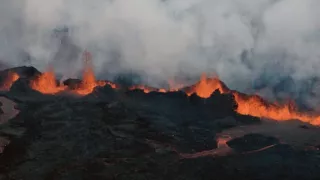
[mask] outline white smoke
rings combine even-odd
[[[272,82],[276,83],[278,77],[289,76],[295,80],[299,80],[311,77],[320,77],[320,65],[319,61],[320,53],[320,24],[318,8],[320,4],[320,0],[150,0],[57,0],[53,1],[33,0],[0,0],[0,59],[13,66],[22,65],[20,52],[29,53],[34,66],[43,71],[50,63],[56,66],[57,71],[67,76],[79,70],[81,66],[80,58],[76,56],[72,62],[69,58],[60,58],[56,55],[59,50],[59,43],[52,38],[53,30],[64,26],[68,27],[71,40],[79,48],[79,52],[84,49],[89,50],[93,55],[97,73],[133,71],[143,74],[150,85],[156,85],[161,82],[183,74],[191,76],[197,76],[203,72],[217,73],[224,82],[232,88],[244,91],[252,88],[252,84],[261,76],[273,78]]]

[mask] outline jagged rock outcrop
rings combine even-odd
[[[6,77],[8,73],[9,72],[13,72],[17,73],[20,77],[25,78],[31,78],[41,74],[40,70],[39,72],[35,67],[29,66],[22,66],[20,67],[16,67],[8,69],[6,69],[0,72],[0,77]]]

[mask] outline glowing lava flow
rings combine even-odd
[[[293,105],[289,103],[281,105],[278,105],[278,103],[271,103],[264,100],[260,97],[256,95],[248,95],[240,93],[239,92],[230,90],[218,77],[209,78],[203,73],[199,82],[192,86],[185,89],[185,91],[189,96],[195,93],[200,97],[205,98],[209,98],[214,91],[217,90],[224,94],[229,93],[233,94],[236,102],[238,106],[236,110],[239,114],[255,116],[256,117],[271,119],[279,121],[292,120],[299,120],[315,125],[320,125],[320,116],[312,115],[307,113],[299,112]],[[161,92],[176,91],[174,90],[170,90],[166,91],[161,89],[161,90],[145,86],[135,86],[130,89],[140,89],[147,93],[154,91]]]
[[[221,93],[228,93],[229,91],[229,90],[226,85],[222,82],[216,77],[212,78],[207,78],[206,74],[202,74],[200,81],[196,84],[187,89],[186,92],[189,96],[195,93],[200,97],[205,98],[209,98],[214,91],[218,89]]]
[[[62,91],[66,90],[68,88],[65,86],[59,86],[56,81],[54,72],[50,70],[50,71],[45,72],[35,79],[30,82],[30,86],[31,88],[44,94],[55,94]]]
[[[205,74],[203,74],[199,82],[193,86],[183,89],[189,96],[195,93],[200,97],[205,98],[209,98],[216,89],[225,94],[229,93],[233,94],[236,102],[238,106],[236,110],[239,114],[249,115],[262,118],[266,118],[280,121],[291,120],[300,120],[315,125],[320,125],[320,116],[310,114],[299,111],[289,103],[282,105],[278,105],[278,103],[270,103],[264,100],[260,97],[256,95],[248,95],[240,93],[239,92],[230,90],[218,77],[212,78],[207,78]],[[85,61],[85,67],[83,75],[83,80],[79,86],[74,90],[69,90],[74,93],[81,95],[86,95],[92,93],[95,87],[100,86],[104,86],[108,84],[113,88],[117,88],[117,85],[104,81],[97,81],[94,75],[90,53],[86,52],[84,53]],[[55,94],[61,91],[68,90],[68,86],[58,86],[53,72],[49,71],[44,73],[30,84],[33,89],[45,94]],[[140,89],[147,93],[152,91],[163,92],[178,91],[173,89],[167,90],[138,85],[128,88],[131,90],[136,89]],[[19,76],[14,76],[9,82],[16,80]]]
[[[100,81],[96,80],[92,66],[92,61],[91,56],[89,52],[85,52],[84,55],[85,59],[85,63],[83,75],[83,79],[80,85],[74,90],[70,90],[72,93],[80,95],[86,95],[92,93],[95,87],[100,86],[104,86],[108,83],[112,88],[116,88],[116,85],[110,82]],[[41,75],[30,83],[31,88],[40,92],[44,94],[54,94],[58,93],[62,91],[69,90],[67,86],[62,85],[58,85],[56,79],[55,80],[55,75],[52,70],[47,72],[46,72]]]
[[[19,75],[17,73],[9,71],[6,78],[3,83],[1,87],[0,86],[0,90],[5,91],[9,91],[14,82],[18,80],[19,79]]]
[[[238,105],[237,111],[240,115],[241,114],[249,115],[257,117],[267,118],[280,121],[291,120],[299,120],[315,125],[320,125],[320,116],[308,114],[307,113],[299,112],[293,105],[289,103],[281,105],[278,105],[274,103],[269,103],[265,101],[260,97],[255,95],[256,96],[252,96],[241,94],[237,92],[233,92],[233,94]]]
[[[216,149],[201,151],[202,152],[190,153],[191,154],[185,153],[180,153],[179,155],[184,159],[191,159],[208,156],[215,156],[213,157],[220,156],[225,156],[230,155],[236,153],[228,146],[227,142],[231,140],[232,138],[229,136],[219,136],[221,137],[217,137],[217,143],[218,147]]]
[[[236,91],[229,90],[218,78],[207,78],[204,74],[198,83],[186,90],[188,95],[195,93],[200,97],[204,98],[208,98],[214,91],[218,89],[222,93],[230,93],[234,95],[236,103],[238,104],[236,111],[240,114],[249,115],[262,118],[266,118],[275,120],[279,121],[292,120],[299,120],[315,125],[320,125],[320,116],[313,115],[301,112],[298,111],[292,104],[288,103],[283,105],[279,105],[276,103],[270,103],[264,100],[260,97],[256,95],[248,95],[240,93]]]
[[[84,95],[86,95],[92,93],[95,87],[100,86],[104,86],[108,83],[101,81],[96,81],[92,65],[92,58],[90,53],[89,52],[85,52],[84,54],[85,62],[82,82],[78,88],[73,91],[77,94]]]

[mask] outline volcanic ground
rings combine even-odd
[[[203,76],[199,82],[192,86],[180,88],[159,89],[138,85],[130,87],[112,82],[96,80],[90,68],[85,68],[83,79],[69,79],[60,83],[51,71],[42,73],[32,67],[18,67],[0,71],[1,85],[1,95],[0,156],[0,179],[17,180],[71,180],[88,179],[92,180],[107,179],[160,179],[184,179],[188,180],[205,179],[211,180],[240,179],[257,179],[261,180],[278,179],[320,179],[320,141],[319,116],[313,113],[299,111],[289,103],[281,105],[267,102],[260,97],[247,95],[231,90],[217,78],[207,78]]]

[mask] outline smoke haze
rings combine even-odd
[[[146,84],[157,86],[163,82],[180,76],[197,77],[203,72],[216,73],[232,89],[248,92],[254,88],[265,96],[272,98],[276,96],[292,96],[314,107],[320,103],[312,97],[317,96],[319,72],[320,40],[319,0],[141,0],[56,0],[52,1],[34,0],[0,0],[0,60],[4,66],[32,65],[41,70],[45,70],[49,66],[54,66],[57,72],[65,77],[75,77],[81,68],[81,53],[85,48],[92,53],[96,72],[100,77],[109,76],[119,73],[133,72],[142,75]]]

